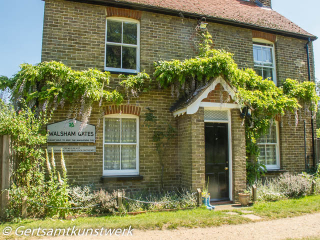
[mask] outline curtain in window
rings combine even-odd
[[[137,130],[136,119],[132,118],[105,118],[105,134],[104,157],[104,170],[135,170],[137,166],[136,163],[137,159],[136,155],[137,151]]]

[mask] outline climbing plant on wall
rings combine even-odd
[[[263,81],[262,77],[258,76],[253,69],[239,69],[237,65],[234,61],[231,54],[222,50],[217,50],[210,47],[212,43],[212,36],[207,32],[203,34],[203,39],[199,49],[199,56],[182,61],[178,60],[168,61],[159,61],[155,63],[155,68],[154,77],[163,88],[170,88],[178,97],[182,94],[186,95],[190,95],[194,92],[196,88],[203,86],[216,77],[221,76],[235,88],[236,94],[236,100],[242,108],[247,107],[252,110],[250,121],[246,121],[246,129],[247,153],[253,156],[258,156],[259,152],[256,140],[269,129],[271,121],[278,116],[282,116],[289,112],[294,114],[297,120],[298,110],[303,108],[316,112],[319,98],[315,90],[315,83],[307,81],[300,83],[298,81],[290,79],[285,80],[282,87],[278,87],[271,81],[267,79]]]
[[[63,107],[65,103],[70,105],[70,112],[79,117],[86,124],[91,114],[93,102],[98,102],[101,108],[102,101],[115,103],[119,104],[123,101],[125,97],[136,96],[139,92],[144,91],[144,85],[146,81],[151,79],[147,73],[141,73],[127,78],[121,81],[117,89],[112,89],[109,85],[111,76],[109,72],[104,72],[94,69],[90,69],[82,71],[76,71],[59,62],[51,61],[53,62],[43,62],[37,65],[25,64],[21,64],[21,69],[14,77],[10,79],[2,77],[0,84],[0,89],[10,88],[12,93],[12,101],[17,107],[19,104],[19,100],[24,99],[30,108],[40,112],[52,111],[56,110],[59,105]]]

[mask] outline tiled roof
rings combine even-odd
[[[315,36],[307,32],[285,17],[268,7],[262,7],[255,3],[242,0],[108,0],[104,0],[104,2],[111,2],[117,4],[131,4],[160,9],[164,11],[175,11],[183,13],[188,13],[206,17],[209,19],[219,19],[227,22],[251,26],[255,28],[269,29],[277,31],[290,33],[296,35],[300,35],[306,37],[316,38]]]

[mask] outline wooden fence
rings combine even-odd
[[[8,189],[10,188],[10,178],[12,170],[11,161],[10,162],[11,156],[11,147],[10,136],[6,135],[2,136],[0,136],[0,207],[1,211],[0,213],[0,217],[4,217],[6,208],[7,208],[9,197],[9,193]]]
[[[316,164],[319,164],[320,162],[320,138],[317,138],[315,142],[316,144]]]

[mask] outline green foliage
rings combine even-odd
[[[45,190],[51,194],[46,198],[48,207],[47,206],[47,211],[46,216],[57,216],[64,217],[68,214],[70,205],[68,196],[69,188],[67,176],[67,170],[65,165],[64,156],[61,149],[61,160],[62,176],[56,168],[56,164],[53,149],[51,151],[51,161],[49,161],[49,157],[46,149],[46,163],[49,175],[49,179],[44,182]]]
[[[83,71],[75,71],[61,63],[52,61],[53,62],[42,62],[37,65],[25,64],[21,64],[21,70],[11,79],[1,77],[0,82],[0,89],[10,88],[12,91],[12,102],[17,106],[20,99],[24,99],[30,108],[40,110],[44,112],[48,109],[55,110],[59,105],[63,106],[66,102],[72,105],[73,112],[82,118],[81,120],[86,124],[91,114],[93,102],[99,102],[99,107],[103,101],[119,104],[125,99],[121,90],[109,90],[109,81],[111,76],[109,72],[104,72],[94,69],[90,69]],[[127,79],[120,82],[120,86],[127,92],[127,97],[131,92],[134,96],[140,91],[145,91],[144,82],[151,79],[146,73],[140,73],[136,76],[130,75]]]
[[[14,173],[13,179],[16,184],[25,186],[41,184],[42,177],[38,169],[42,167],[44,161],[43,152],[41,146],[46,143],[46,133],[42,127],[49,121],[44,114],[40,114],[41,118],[37,118],[30,108],[26,107],[22,108],[17,113],[12,106],[6,104],[0,99],[0,135],[10,135],[14,152],[15,150],[15,162],[16,170]]]
[[[138,92],[147,92],[149,89],[150,88],[146,86],[146,83],[147,79],[150,83],[151,79],[150,76],[146,73],[145,72],[141,72],[136,75],[129,75],[127,76],[123,75],[119,75],[119,78],[126,78],[126,80],[122,80],[120,83],[120,86],[123,86],[127,91],[127,93],[131,92],[133,96],[137,96]]]
[[[226,52],[222,50],[210,49],[212,39],[209,33],[205,33],[203,42],[200,46],[200,56],[182,61],[178,60],[168,61],[159,61],[155,63],[155,69],[154,76],[163,88],[172,87],[179,97],[182,92],[187,95],[191,95],[197,87],[203,86],[211,81],[216,77],[221,76],[235,88],[236,94],[236,101],[243,107],[247,106],[252,110],[251,119],[246,121],[246,131],[247,153],[255,157],[259,155],[259,151],[257,146],[256,141],[261,135],[266,133],[269,128],[270,124],[275,117],[280,115],[282,116],[289,112],[297,114],[297,112],[303,105],[316,112],[316,108],[319,98],[315,90],[315,83],[306,81],[301,83],[295,80],[289,79],[283,82],[283,87],[277,87],[270,79],[263,80],[262,77],[258,76],[253,69],[239,69],[237,65],[232,58],[232,54]]]
[[[319,127],[316,131],[316,137],[319,138],[320,138],[320,129]],[[318,118],[317,117],[317,119],[318,119]]]
[[[196,195],[192,194],[192,192],[185,190],[180,191],[172,191],[156,193],[135,193],[131,198],[142,202],[139,202],[132,200],[126,199],[124,202],[124,210],[127,212],[151,211],[166,209],[173,209],[194,208],[197,206]]]
[[[163,189],[164,162],[164,154],[167,147],[170,142],[170,140],[174,138],[176,134],[176,129],[170,124],[166,124],[167,128],[160,127],[157,123],[157,118],[154,114],[155,110],[153,110],[148,107],[147,109],[148,111],[145,115],[145,120],[146,124],[149,128],[152,127],[154,128],[152,140],[156,145],[156,149],[159,157],[161,169],[161,186]]]
[[[52,151],[50,161],[47,151],[46,153],[46,162],[48,177],[46,177],[45,167],[37,168],[37,181],[30,182],[29,185],[18,185],[14,183],[11,187],[9,193],[10,197],[9,204],[7,211],[7,219],[12,219],[21,217],[22,200],[25,196],[27,200],[27,211],[28,217],[61,217],[65,217],[70,211],[70,206],[68,193],[69,191],[68,180],[66,175],[66,171],[63,153],[61,153],[62,176],[56,168],[56,164],[53,152]]]
[[[264,176],[267,171],[266,166],[262,164],[261,165],[258,161],[250,162],[252,161],[247,161],[246,164],[247,178],[247,182],[249,186],[252,186],[255,182],[260,180],[262,176]]]

